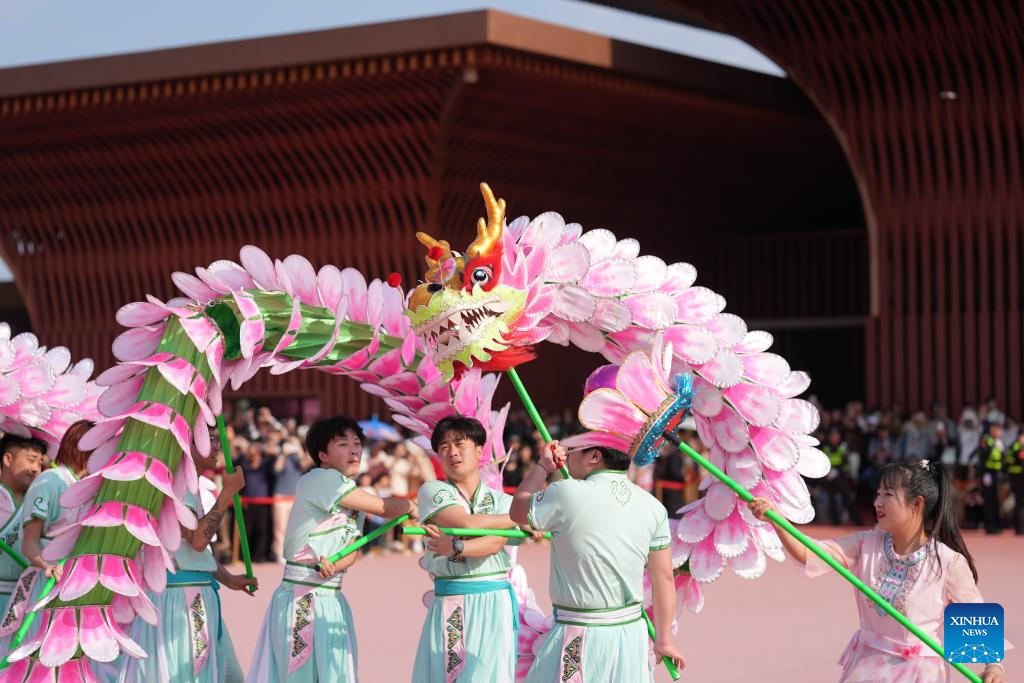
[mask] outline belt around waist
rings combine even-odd
[[[179,570],[174,573],[168,572],[167,577],[167,585],[176,587],[191,586],[216,586],[217,582],[214,580],[212,572],[205,571],[185,570]]]
[[[855,632],[841,658],[840,663],[844,666],[849,662],[858,645],[907,659],[919,657],[935,657],[940,656],[930,648],[919,641],[907,642],[899,641],[871,631],[861,629]]]
[[[576,608],[554,605],[554,612],[555,622],[561,624],[587,626],[615,626],[627,624],[637,621],[642,618],[642,608],[639,602],[620,607],[591,609]]]
[[[285,566],[283,577],[283,581],[290,583],[311,586],[328,590],[341,590],[345,572],[340,572],[327,579],[322,578],[315,569],[315,565],[288,561]]]

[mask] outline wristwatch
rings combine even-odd
[[[453,538],[452,542],[453,550],[453,554],[456,556],[462,556],[464,549],[464,541],[460,538]]]

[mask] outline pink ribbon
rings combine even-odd
[[[466,656],[465,637],[466,630],[464,596],[459,595],[441,597],[443,619],[442,624],[445,647],[445,661],[446,683],[454,683],[462,672],[465,665]]]
[[[29,601],[35,583],[42,574],[42,569],[33,567],[23,573],[17,581],[7,609],[0,624],[0,637],[11,635],[17,631],[21,624],[29,606]]]
[[[291,631],[291,644],[288,661],[288,673],[290,674],[304,665],[312,655],[313,641],[314,602],[314,594],[307,586],[295,585],[293,592]]]
[[[574,625],[564,625],[561,655],[561,671],[560,682],[565,683],[584,683],[583,661],[585,633],[585,627]]]
[[[210,642],[208,624],[208,612],[199,586],[187,586],[183,589],[188,612],[188,616],[193,662],[193,669],[194,675],[198,676],[208,660],[210,652]]]

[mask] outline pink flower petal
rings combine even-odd
[[[352,268],[345,268],[341,273],[345,288],[346,297],[349,301],[348,308],[348,314],[353,322],[367,322],[366,306],[367,300],[367,285],[364,276],[358,271]]]
[[[155,324],[164,320],[169,316],[169,312],[164,308],[148,302],[134,302],[121,307],[115,314],[115,318],[119,324],[125,327],[137,327]]]
[[[107,501],[90,511],[81,522],[82,526],[99,527],[112,527],[121,526],[123,523],[124,504],[118,501]]]
[[[558,247],[551,252],[550,261],[545,276],[548,281],[555,282],[574,283],[584,276],[590,265],[590,254],[585,245],[576,242]]]
[[[789,365],[782,357],[768,353],[755,353],[742,356],[745,377],[756,383],[766,386],[775,387],[781,384],[789,377],[790,371]]]
[[[725,559],[715,548],[713,536],[709,535],[695,547],[689,559],[689,564],[691,576],[698,581],[706,583],[716,580],[721,574],[725,565]]]
[[[79,645],[77,615],[77,608],[71,607],[51,610],[53,615],[40,649],[39,659],[42,664],[52,668],[56,668],[68,661],[75,653]]]
[[[595,229],[582,234],[579,238],[579,242],[586,246],[591,255],[590,259],[592,263],[596,263],[611,256],[616,246],[617,242],[615,235],[610,231],[603,229]],[[541,217],[533,219],[536,221]]]
[[[562,286],[557,289],[556,297],[553,309],[553,314],[569,322],[583,322],[592,318],[596,310],[596,303],[593,295],[581,287],[575,286]]]
[[[821,451],[816,448],[801,446],[799,449],[799,459],[796,464],[796,471],[806,478],[820,478],[826,476],[831,468],[831,464],[827,456]]]
[[[147,623],[155,626],[159,621],[159,614],[155,606],[144,591],[138,595],[130,597],[128,599],[133,609],[140,618]],[[158,592],[162,592],[163,588],[158,591],[154,586],[149,587],[154,593]],[[167,561],[169,564],[170,560],[168,557]]]
[[[159,538],[163,546],[172,552],[176,552],[180,546],[182,540],[181,527],[175,515],[173,497],[165,497],[161,509],[160,513],[157,517],[157,530]]]
[[[781,430],[793,434],[809,434],[817,428],[820,420],[820,415],[817,409],[809,402],[799,399],[786,399],[781,402],[779,415],[774,424]]]
[[[155,458],[149,459],[149,467],[145,475],[147,481],[167,496],[174,496],[172,485],[172,476],[166,464]]]
[[[115,417],[124,414],[138,403],[138,394],[144,383],[146,376],[143,372],[118,383],[108,387],[99,397],[97,404],[98,409],[101,414],[108,417]]]
[[[138,658],[143,658],[148,655],[142,648],[124,633],[117,620],[113,618],[112,612],[108,611],[104,613],[106,621],[111,633],[116,640],[121,650],[131,656]]]
[[[123,453],[119,458],[103,469],[103,478],[116,481],[132,481],[140,479],[144,474],[146,469],[147,455],[143,453],[135,451],[129,451]]]
[[[269,291],[279,290],[280,288],[273,263],[267,254],[257,247],[250,245],[245,245],[240,251],[240,260],[243,267],[256,283],[263,289]]]
[[[322,305],[317,286],[317,276],[311,263],[304,257],[296,253],[285,258],[283,263],[293,287],[295,294],[307,305],[318,307]]]
[[[717,552],[726,558],[735,558],[745,551],[748,546],[748,529],[738,511],[734,511],[730,516],[717,524],[714,534],[714,542]]]
[[[88,657],[98,662],[110,662],[117,658],[119,651],[118,643],[112,633],[101,609],[95,606],[82,606],[79,611],[80,621],[80,642],[83,653]]]
[[[155,530],[152,517],[148,511],[135,505],[125,504],[125,508],[126,512],[124,522],[125,528],[137,539],[148,545],[160,545],[160,540]]]
[[[704,499],[704,510],[711,519],[718,521],[724,520],[732,514],[735,509],[737,501],[737,496],[723,483],[717,482],[711,485]]]
[[[156,350],[163,335],[165,327],[164,325],[157,325],[132,328],[121,334],[116,338],[112,346],[114,357],[121,361],[136,361],[141,360],[153,354]]]
[[[579,407],[579,417],[582,424],[589,429],[609,432],[633,436],[642,430],[646,420],[646,416],[623,396],[614,390],[608,389],[599,389],[585,396]]]
[[[677,310],[676,319],[689,323],[704,323],[724,309],[725,301],[723,297],[704,287],[692,287],[675,295]]]
[[[764,572],[767,566],[766,557],[764,553],[755,542],[749,542],[741,554],[730,559],[729,563],[734,572],[743,579],[754,579],[760,577]]]
[[[740,342],[733,347],[735,352],[750,354],[763,352],[770,348],[774,340],[771,334],[767,332],[755,330],[748,332]]]
[[[766,426],[772,424],[778,416],[780,411],[780,399],[772,389],[744,382],[739,383],[723,391],[724,396],[729,402],[743,417],[749,423],[759,426]]]
[[[93,500],[100,487],[103,482],[103,478],[98,475],[90,475],[76,482],[74,482],[61,494],[60,501],[62,506],[66,508],[74,508],[87,504]]]
[[[660,330],[669,327],[675,321],[676,309],[675,301],[670,295],[659,292],[651,292],[627,297],[625,301],[631,312],[634,323],[653,330]]]
[[[721,388],[730,387],[740,382],[743,377],[743,363],[740,357],[731,351],[724,349],[719,349],[713,359],[695,369],[698,373],[712,384]]]
[[[725,406],[711,421],[716,441],[726,452],[737,452],[743,449],[749,442],[748,426],[739,415],[730,406]]]
[[[62,578],[60,596],[63,601],[72,601],[84,595],[94,588],[98,580],[97,555],[83,555],[72,560],[71,565],[65,577]]]
[[[710,535],[715,525],[715,520],[710,517],[705,510],[702,504],[690,510],[680,521],[677,528],[677,539],[687,543],[697,543],[702,541]]]
[[[50,562],[56,562],[67,557],[73,549],[82,530],[81,526],[76,524],[69,527],[61,533],[57,534],[53,540],[42,550],[42,555],[44,559]]]
[[[651,366],[651,361],[645,353],[635,352],[627,357],[620,367],[615,380],[616,389],[648,415],[654,415],[668,396],[667,389],[659,385]]]
[[[125,567],[126,559],[117,555],[104,555],[102,558],[99,579],[100,583],[115,593],[131,597],[138,594],[139,589],[134,580],[129,575]]]
[[[782,383],[775,388],[779,395],[786,398],[794,398],[805,392],[811,384],[811,380],[808,374],[802,371],[792,371]]]
[[[617,296],[633,290],[636,281],[638,276],[637,263],[633,260],[615,258],[595,263],[592,255],[590,268],[579,284],[583,288],[594,296],[608,297]]]
[[[21,646],[12,650],[8,655],[8,662],[14,662],[25,658],[36,652],[40,647],[46,634],[51,617],[51,610],[41,610],[39,613],[39,623],[38,628],[33,632],[31,628],[28,636]]]
[[[694,377],[694,393],[692,403],[692,407],[693,411],[706,417],[713,417],[721,411],[723,403],[722,391],[699,377]]]
[[[755,452],[767,468],[777,471],[785,471],[794,467],[799,460],[800,454],[798,446],[789,436],[774,428],[751,428],[751,441]]]
[[[55,670],[48,667],[37,661],[34,665],[25,683],[56,683],[56,674]]]
[[[113,437],[120,431],[124,424],[124,418],[103,420],[99,422],[84,435],[82,437],[79,443],[79,448],[84,451],[90,451],[100,446]]]

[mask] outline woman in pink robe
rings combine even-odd
[[[939,640],[945,606],[952,602],[984,602],[977,586],[977,571],[957,526],[948,472],[942,465],[924,460],[917,464],[888,464],[880,470],[878,492],[875,502],[878,528],[821,543],[821,547],[929,635]],[[839,683],[930,683],[950,680],[950,669],[944,660],[859,591],[855,591],[860,627],[854,634],[839,661],[844,670]],[[776,527],[784,546],[792,558],[803,566],[806,577],[813,578],[830,572],[830,567],[781,528]],[[1005,672],[1001,663],[987,664],[982,675],[984,683],[1005,683]],[[755,499],[749,506],[755,517],[767,522],[764,512],[774,507],[769,500]]]

